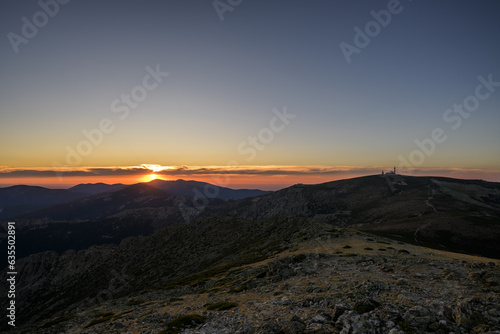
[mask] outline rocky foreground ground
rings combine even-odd
[[[389,240],[351,230],[333,229],[330,234],[312,241],[307,241],[263,261],[222,272],[206,271],[163,287],[124,298],[110,300],[15,330],[24,333],[336,333],[500,333],[500,261],[485,258],[434,250]]]

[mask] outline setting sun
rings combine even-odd
[[[144,182],[148,182],[158,179],[164,179],[160,176],[155,174],[148,174],[150,175],[146,175],[141,178],[141,181]]]

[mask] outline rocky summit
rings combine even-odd
[[[248,260],[248,264],[212,268],[168,282],[163,286],[130,293],[114,299],[112,286],[100,291],[98,303],[84,305],[18,329],[20,333],[267,333],[500,333],[500,261],[473,256],[433,250],[342,228],[334,228],[319,232],[317,236],[303,235],[307,240],[290,245],[287,249],[259,261]],[[126,273],[116,272],[115,284],[129,285]]]

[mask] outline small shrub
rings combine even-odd
[[[208,311],[209,310],[222,311],[230,309],[238,306],[238,303],[234,302],[218,302],[214,303],[205,305]]]
[[[127,302],[128,307],[129,306],[140,305],[144,303],[146,301],[142,300],[131,300]]]
[[[175,297],[171,297],[169,300],[170,303],[181,301],[185,300],[183,298]]]
[[[267,271],[262,271],[262,272],[256,275],[255,274],[255,278],[262,278],[266,277],[267,273]]]
[[[428,331],[429,330],[436,333],[437,334],[445,333],[449,333],[450,331],[450,330],[447,326],[443,324],[438,322],[433,322],[435,323],[431,323],[428,327]]]
[[[112,312],[99,312],[95,314],[95,317],[103,317],[112,316],[115,314]]]
[[[364,250],[368,250],[369,251],[373,250],[373,248],[367,247],[365,248],[364,249]]]
[[[153,310],[149,310],[149,311],[145,313],[140,315],[139,318],[142,317],[148,316],[149,315],[153,313]]]
[[[74,315],[65,315],[46,322],[40,327],[44,329],[45,329],[65,321],[72,320],[70,319],[74,318]]]
[[[401,249],[397,251],[400,253],[403,254],[410,254],[410,252],[404,249]]]
[[[344,249],[349,249],[353,247],[349,245],[348,245],[343,246]]]
[[[160,333],[163,334],[176,334],[180,333],[184,329],[195,326],[205,322],[206,318],[203,316],[195,314],[189,314],[187,315],[181,316],[172,320],[166,324],[166,328]]]
[[[239,286],[230,290],[229,292],[232,293],[237,293],[242,292],[246,290],[247,290],[247,288],[246,284],[243,284]]]
[[[354,310],[359,314],[361,314],[369,312],[380,306],[380,303],[374,300],[370,299],[365,299],[365,300],[358,302],[354,305]]]
[[[201,290],[197,292],[195,293],[199,295],[206,293],[210,292],[209,291],[208,289],[205,289]]]
[[[384,252],[388,249],[383,248],[379,248],[378,250],[382,252]]]
[[[95,316],[98,318],[93,320],[88,324],[83,327],[85,328],[88,328],[94,325],[110,320],[114,317],[114,313],[112,312],[100,312],[95,314]]]
[[[130,313],[134,311],[134,309],[128,309],[130,310],[126,310],[115,315],[114,318],[117,318],[125,314],[126,314]]]
[[[407,321],[403,319],[400,319],[396,324],[403,332],[408,333],[413,333],[413,331],[411,327]]]
[[[470,330],[478,326],[485,324],[487,324],[487,319],[479,312],[474,312],[474,313],[469,316],[470,317],[465,317],[464,321],[462,321],[462,326]]]
[[[305,259],[306,261],[307,256],[304,254],[299,254],[295,256],[294,256],[292,260],[293,263],[299,263],[304,261]]]

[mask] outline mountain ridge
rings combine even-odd
[[[335,181],[314,185],[296,185],[259,197],[240,200],[220,206],[209,206],[201,215],[205,217],[215,215],[237,217],[248,219],[263,219],[275,216],[289,216],[314,218],[337,226],[350,227],[384,235],[398,236],[402,241],[420,243],[434,248],[441,244],[445,249],[468,252],[491,257],[500,257],[500,248],[494,240],[500,237],[500,183],[496,183],[479,180],[465,180],[449,178],[427,177],[419,177],[395,174],[397,175],[374,175]]]
[[[53,189],[37,186],[20,185],[10,186],[11,187],[0,188],[0,219],[8,219],[43,208],[83,198],[87,195],[86,194],[64,189]]]
[[[179,195],[196,196],[203,196],[207,198],[232,199],[242,199],[242,198],[259,196],[270,193],[270,191],[265,191],[257,189],[233,189],[199,181],[178,179],[178,180],[173,181],[157,179],[148,182],[149,185],[165,191],[175,193]]]
[[[230,200],[263,195],[271,192],[254,189],[234,189],[218,186],[203,182],[182,180],[168,181],[158,179],[148,182],[142,182],[130,185],[117,184],[93,183],[80,184],[67,189],[53,189],[36,186],[14,186],[0,189],[0,208],[4,208],[4,215],[0,210],[0,218],[38,219],[43,218],[59,220],[86,219],[93,219],[101,217],[107,213],[94,213],[92,216],[91,211],[79,216],[72,214],[79,202],[98,200],[112,195],[104,194],[120,192],[124,194],[132,189],[141,187],[143,185],[162,191],[156,193],[156,197],[162,197],[165,193],[169,195],[200,196],[210,199]],[[54,201],[45,200],[40,194],[42,192],[59,195]],[[15,211],[12,207],[23,205],[22,209]],[[20,188],[24,191],[17,191],[22,194],[16,197],[16,191]],[[120,210],[116,209],[110,214],[116,214]],[[125,202],[117,206],[126,207]],[[68,212],[65,215],[61,214],[62,211]],[[160,206],[156,203],[155,207]],[[16,201],[18,197],[22,198]]]
[[[108,192],[119,190],[124,188],[127,186],[124,184],[119,183],[113,184],[108,184],[100,182],[98,183],[84,183],[76,185],[72,187],[68,188],[68,190],[77,192],[84,193],[91,195],[94,195],[99,193]]]

